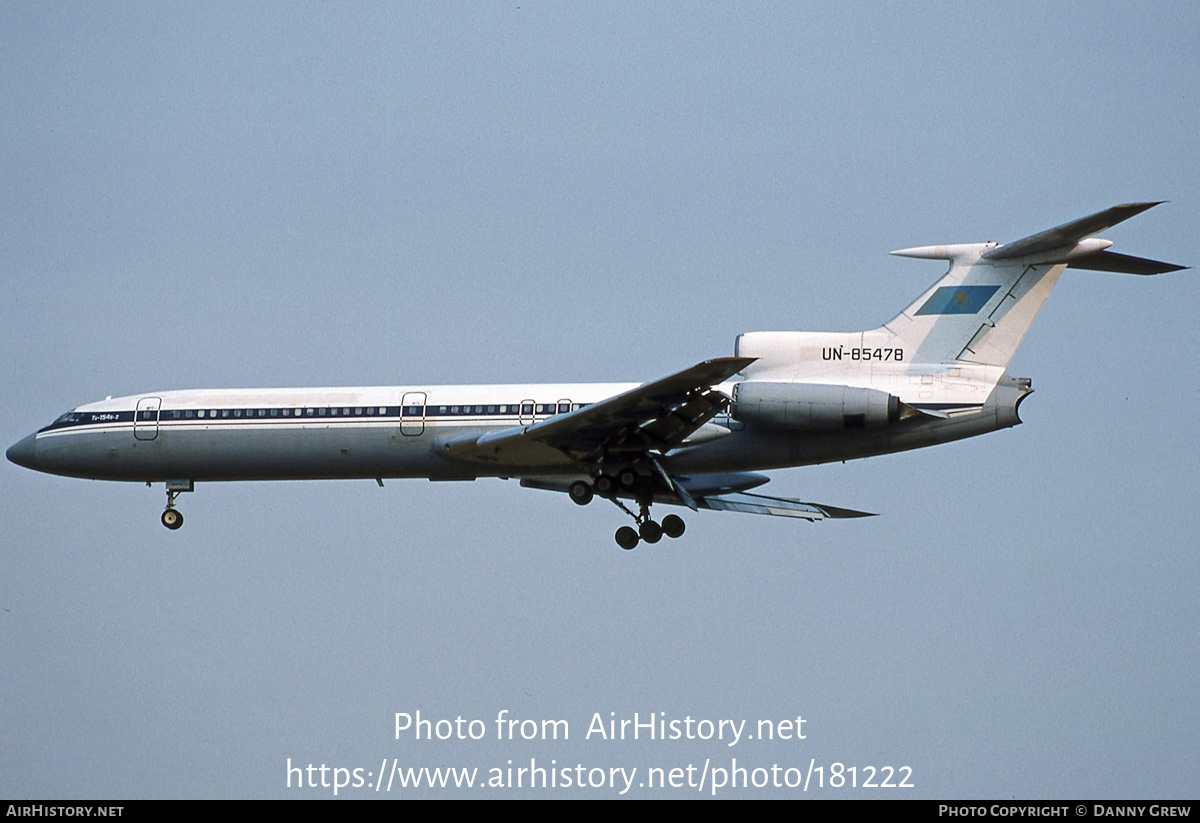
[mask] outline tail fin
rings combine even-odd
[[[950,272],[884,327],[911,353],[911,363],[941,363],[962,362],[1005,368],[1066,267],[1148,274],[1179,270],[1185,267],[1108,252],[1111,241],[1088,238],[1158,204],[1158,202],[1124,204],[1003,245],[992,243],[922,247],[893,251],[894,256],[950,260]]]
[[[806,382],[867,388],[886,388],[907,403],[913,390],[916,399],[948,405],[978,405],[1002,377],[1017,348],[1066,267],[1153,275],[1186,267],[1108,252],[1112,242],[1090,236],[1146,210],[1158,203],[1136,203],[1117,206],[1007,244],[986,243],[912,248],[891,252],[899,256],[950,261],[950,270],[906,309],[881,328],[855,333],[805,332],[752,332],[739,335],[735,349],[738,356],[756,358],[743,372],[749,380]]]

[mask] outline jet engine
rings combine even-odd
[[[829,430],[883,426],[901,419],[903,406],[897,397],[883,391],[837,385],[751,381],[734,385],[732,416],[742,422],[779,429],[798,430]]]

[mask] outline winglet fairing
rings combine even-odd
[[[183,525],[175,497],[200,482],[255,479],[410,478],[461,480],[490,476],[520,479],[522,486],[564,492],[578,505],[602,496],[632,517],[637,528],[620,528],[615,537],[622,549],[684,534],[683,520],[673,513],[656,522],[649,514],[653,503],[815,520],[866,517],[869,513],[749,492],[769,480],[762,470],[840,461],[924,447],[1018,425],[1017,407],[1031,391],[1029,380],[1008,375],[1007,364],[1064,270],[1068,267],[1146,275],[1180,270],[1185,267],[1108,251],[1112,242],[1093,236],[1158,204],[1123,204],[1012,242],[924,246],[893,251],[899,256],[950,261],[948,273],[880,328],[851,333],[753,332],[738,336],[733,357],[714,358],[649,383],[279,389],[163,392],[99,401],[73,410],[7,449],[8,460],[27,468],[68,476],[165,484],[168,499],[161,522],[173,530]]]

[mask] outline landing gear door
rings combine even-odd
[[[160,413],[161,399],[157,397],[143,397],[137,403],[134,418],[134,435],[137,440],[149,441],[157,438]]]
[[[427,397],[425,392],[408,392],[403,395],[401,403],[401,434],[407,436],[417,436],[423,434],[426,401]]]

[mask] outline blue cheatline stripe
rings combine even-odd
[[[1000,286],[959,286],[938,288],[934,293],[915,314],[919,315],[974,314],[981,310]]]
[[[591,404],[565,403],[530,403],[386,406],[322,407],[304,406],[273,407],[140,410],[136,414],[136,423],[149,426],[160,424],[165,426],[174,423],[214,425],[226,424],[315,423],[334,421],[367,422],[383,420],[415,422],[425,418],[444,417],[463,418],[511,418],[515,420],[520,416],[533,416],[543,419]],[[39,429],[40,433],[66,428],[131,422],[135,421],[135,412],[126,410],[106,412],[68,412],[51,424]]]

